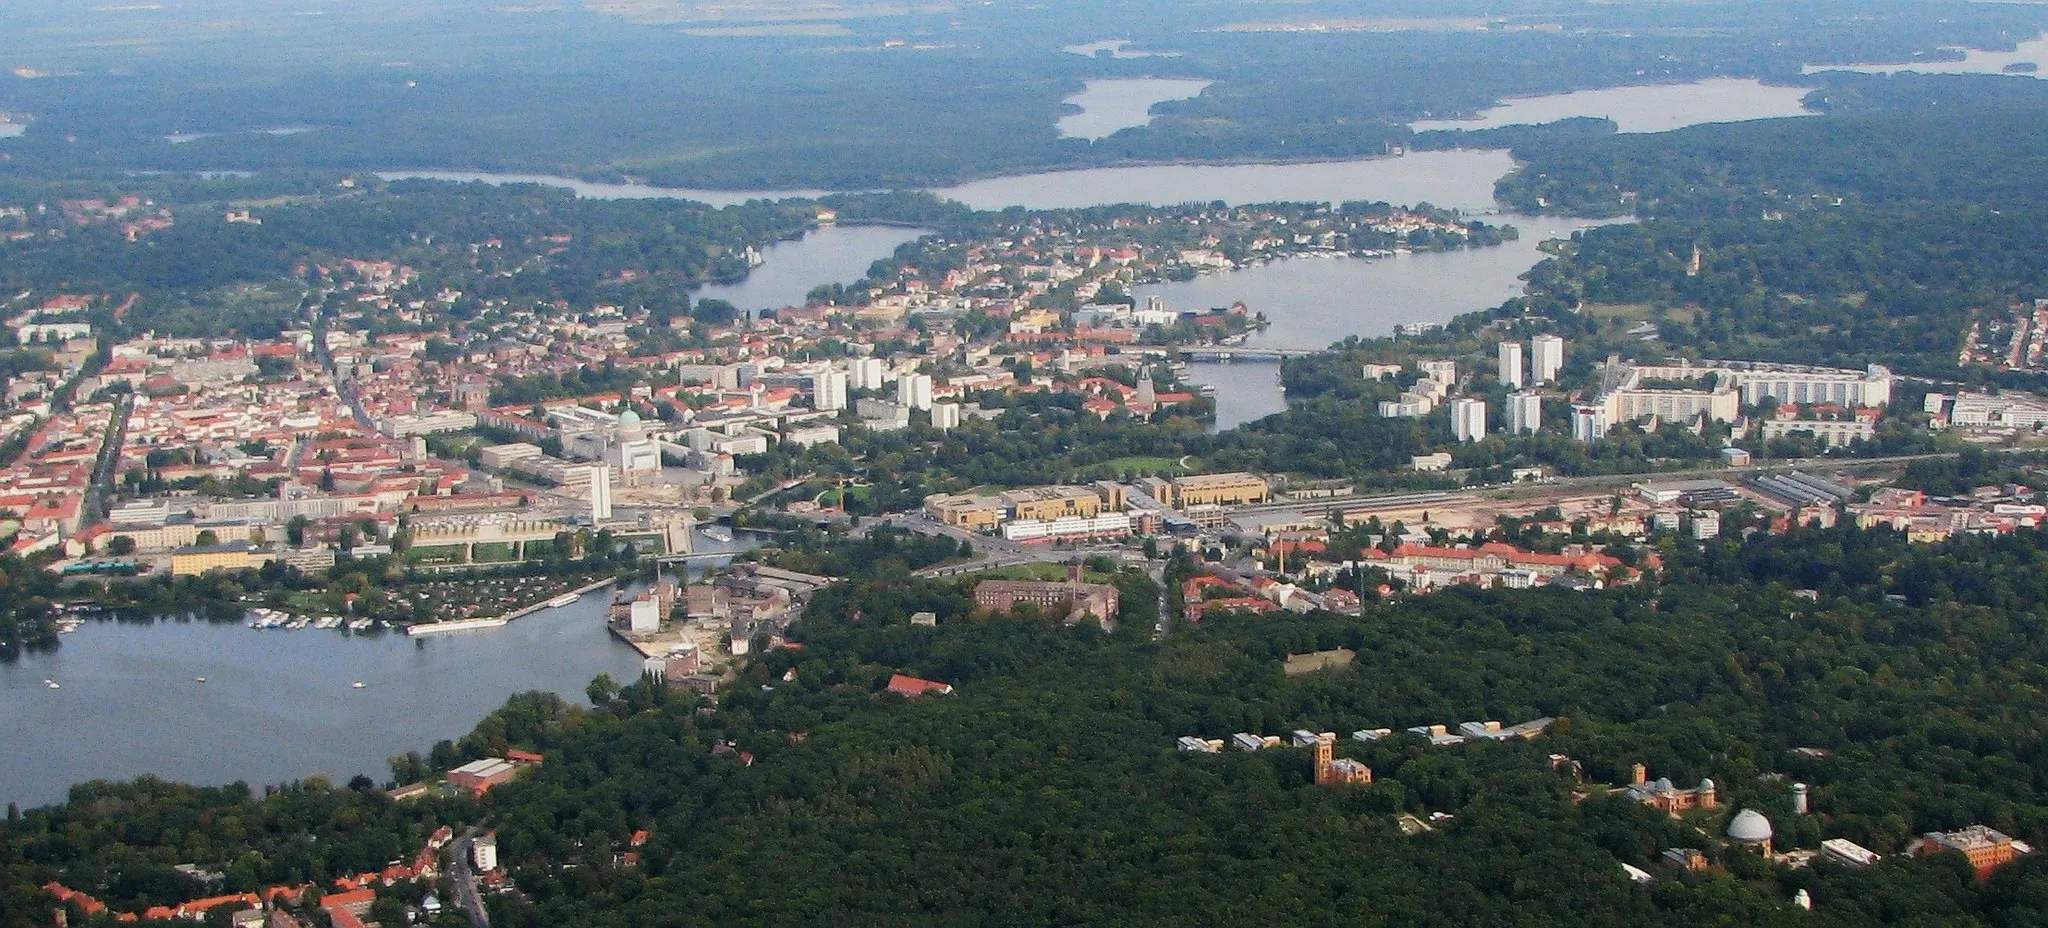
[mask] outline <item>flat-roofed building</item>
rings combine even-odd
[[[503,758],[485,758],[467,763],[448,772],[447,779],[450,784],[480,794],[499,784],[509,781],[519,772],[519,766]]]
[[[1703,415],[1716,422],[1732,422],[1739,416],[1741,403],[1738,393],[1734,389],[1724,388],[1712,391],[1649,389],[1627,389],[1615,391],[1606,397],[1607,418],[1610,423],[1630,422],[1650,416],[1677,421],[1696,419]]]
[[[1767,420],[1762,423],[1761,432],[1763,439],[1769,440],[1796,434],[1810,434],[1824,446],[1845,446],[1857,440],[1869,441],[1875,438],[1875,423],[1869,421],[1797,420]]]
[[[1014,519],[1021,521],[1048,521],[1072,517],[1091,519],[1101,512],[1103,499],[1093,488],[1055,486],[1014,490],[1003,493],[1001,499],[1007,504]]]
[[[1270,497],[1270,485],[1263,478],[1247,473],[1224,473],[1179,477],[1171,481],[1172,505],[1181,509],[1203,504],[1226,505],[1239,505],[1266,502]]]
[[[924,509],[928,516],[944,524],[979,532],[994,532],[1008,517],[1008,507],[1003,498],[966,495],[939,494],[925,498]]]
[[[184,547],[173,550],[171,558],[171,571],[173,576],[196,576],[215,570],[245,570],[260,566],[270,559],[268,552],[256,548],[244,540],[222,544]]]

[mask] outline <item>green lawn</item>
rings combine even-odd
[[[1198,459],[1188,458],[1188,466],[1182,466],[1179,459],[1155,456],[1130,456],[1100,463],[1083,469],[1081,473],[1089,479],[1116,479],[1128,474],[1136,476],[1157,476],[1168,477],[1195,473],[1201,465]]]

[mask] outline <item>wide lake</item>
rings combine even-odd
[[[1168,204],[1218,200],[1234,204],[1283,201],[1377,200],[1407,205],[1423,202],[1476,211],[1492,209],[1494,182],[1514,166],[1507,152],[1499,150],[1417,152],[1400,157],[1285,164],[1204,165],[1158,165],[1057,171],[991,178],[931,191],[978,209],[1028,208],[1035,209],[1079,208],[1114,203]],[[721,206],[762,198],[816,197],[821,190],[716,191],[634,184],[598,183],[553,176],[450,171],[379,172],[386,179],[420,178],[463,182],[532,183],[563,187],[592,198],[686,198]]]
[[[1151,108],[1157,103],[1196,97],[1212,82],[1206,80],[1163,78],[1121,78],[1088,80],[1083,91],[1065,98],[1064,103],[1078,107],[1079,111],[1062,117],[1056,122],[1061,137],[1091,139],[1105,138],[1124,129],[1144,126],[1152,121]]]
[[[1957,61],[1920,61],[1886,64],[1810,65],[1802,69],[1806,73],[1834,70],[1878,74],[1909,72],[1931,74],[2000,74],[2007,65],[2027,63],[2048,67],[2048,34],[2018,44],[2013,52],[1991,52],[1973,49],[1963,49],[1963,56]],[[2041,77],[2037,71],[2022,76]]]
[[[354,637],[335,630],[252,630],[241,624],[171,621],[145,625],[98,621],[64,637],[60,649],[0,667],[0,799],[29,806],[61,801],[72,782],[149,774],[206,785],[242,780],[266,785],[323,773],[339,782],[361,772],[383,783],[390,775],[387,758],[463,735],[514,692],[553,691],[582,704],[587,683],[601,672],[625,682],[638,676],[639,654],[611,637],[604,627],[609,591],[600,590],[567,607],[542,611],[499,628],[416,638],[393,632]]]
[[[1241,302],[1266,316],[1270,326],[1246,340],[1249,347],[1322,349],[1351,335],[1378,338],[1405,322],[1446,322],[1464,313],[1494,307],[1523,293],[1522,275],[1545,257],[1539,244],[1606,223],[1553,217],[1494,215],[1487,222],[1515,226],[1521,237],[1502,246],[1368,259],[1330,257],[1286,259],[1238,271],[1204,275],[1193,280],[1138,287],[1133,294],[1141,299],[1157,295],[1172,309],[1198,310]],[[1215,387],[1218,406],[1215,428],[1226,429],[1285,409],[1275,362],[1191,363],[1188,379]]]
[[[1509,99],[1468,119],[1419,120],[1411,125],[1415,131],[1498,128],[1503,126],[1543,124],[1574,117],[1603,117],[1613,120],[1622,133],[1660,132],[1698,124],[1808,115],[1801,101],[1812,88],[1766,85],[1751,79],[1722,78],[1688,83],[1618,87]]]
[[[864,276],[873,262],[892,253],[897,246],[928,234],[929,230],[880,226],[845,225],[811,229],[800,239],[775,243],[762,250],[763,263],[741,282],[728,285],[707,285],[694,293],[698,299],[723,299],[742,310],[751,311],[803,305],[808,291],[822,283],[847,282]]]

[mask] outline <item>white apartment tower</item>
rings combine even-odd
[[[1455,438],[1462,442],[1476,442],[1483,438],[1487,432],[1486,405],[1484,401],[1476,398],[1458,398],[1450,404],[1452,430]]]
[[[1512,394],[1508,397],[1507,416],[1507,429],[1510,435],[1533,434],[1541,429],[1541,395],[1533,391],[1524,391]]]
[[[848,372],[850,376],[850,386],[855,389],[874,390],[881,390],[887,385],[886,370],[883,360],[874,358],[853,359],[848,365]]]
[[[1594,444],[1604,439],[1609,427],[1606,405],[1598,403],[1573,404],[1572,426],[1574,439],[1590,445]]]
[[[1563,365],[1564,339],[1555,335],[1546,334],[1535,336],[1531,342],[1533,384],[1539,385],[1557,382]]]
[[[589,476],[593,524],[610,520],[613,515],[611,468],[605,464],[590,465]]]
[[[930,410],[933,403],[933,382],[930,375],[920,374],[905,374],[897,378],[897,403],[908,408]]]
[[[934,403],[931,410],[933,427],[942,431],[958,427],[961,421],[961,407],[959,403],[942,402]]]
[[[1511,389],[1520,389],[1526,385],[1524,366],[1523,345],[1519,342],[1503,341],[1498,344],[1498,380],[1502,385]]]
[[[846,408],[848,400],[849,375],[845,372],[834,370],[828,370],[812,375],[812,388],[814,408],[823,411],[836,411]]]

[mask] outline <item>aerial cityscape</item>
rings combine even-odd
[[[21,0],[0,14],[0,761],[0,928],[198,924],[239,928],[542,928],[561,925],[2036,925],[2048,916],[2048,632],[2048,172],[2048,8],[2015,2],[1356,0],[985,4],[198,0],[94,8]]]

